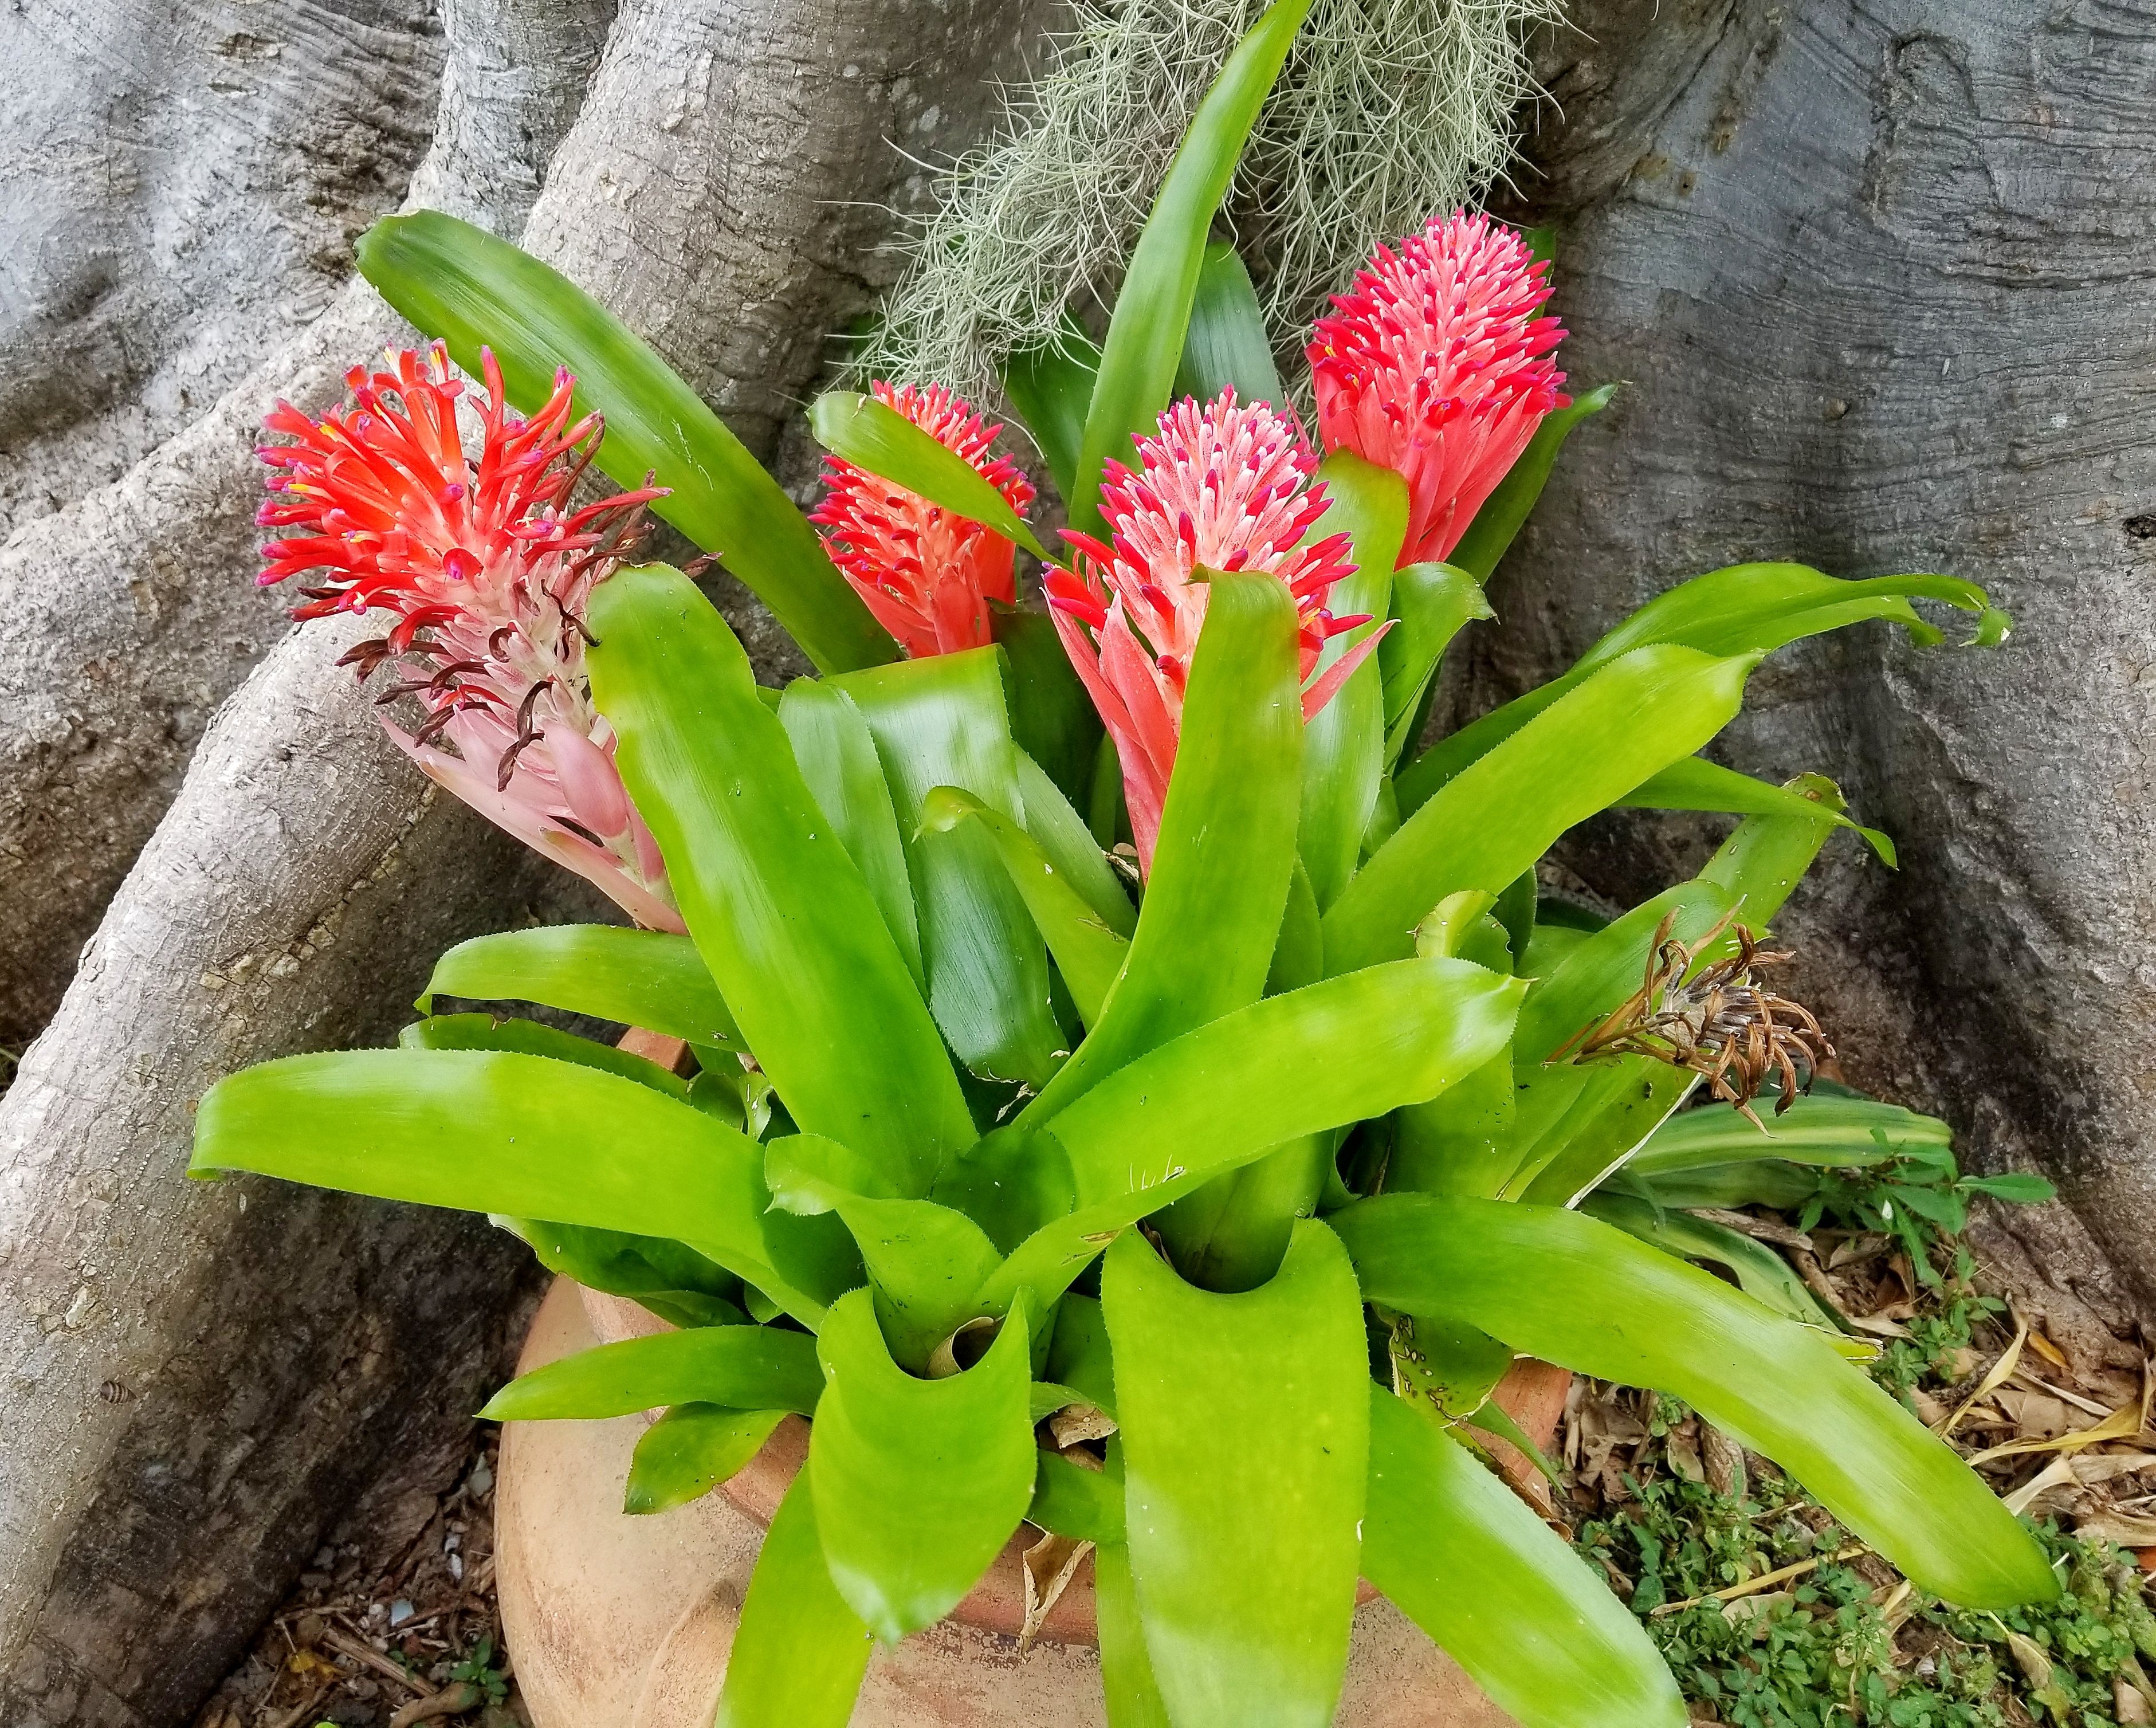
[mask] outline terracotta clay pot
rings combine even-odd
[[[503,1433],[496,1495],[496,1577],[506,1639],[535,1728],[708,1728],[762,1529],[805,1454],[808,1424],[790,1417],[753,1462],[721,1491],[662,1515],[629,1517],[619,1510],[630,1454],[654,1412],[606,1421],[511,1423]],[[1052,1611],[1037,1642],[1022,1654],[1014,1635],[1023,1618],[1024,1589],[1015,1540],[950,1621],[874,1655],[853,1720],[855,1728],[1103,1728],[1089,1561]],[[1417,1628],[1374,1596],[1357,1608],[1353,1648],[1338,1720],[1344,1728],[1505,1728],[1510,1722]],[[557,1279],[536,1319],[518,1367],[522,1372],[594,1345],[662,1329],[662,1324],[635,1305],[585,1290]],[[1507,1408],[1540,1443],[1553,1433],[1571,1377],[1540,1363],[1520,1363],[1499,1394]]]

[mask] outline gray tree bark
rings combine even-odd
[[[500,1318],[516,1300],[519,1258],[470,1223],[244,1181],[201,1187],[182,1181],[194,1100],[223,1072],[292,1050],[378,1039],[400,1018],[439,947],[576,892],[421,784],[384,746],[363,697],[331,665],[350,623],[289,633],[218,713],[152,838],[121,885],[56,1015],[0,1104],[0,1366],[9,1441],[0,1464],[0,1722],[162,1725],[182,1720],[283,1592],[346,1497],[425,1423],[459,1421],[498,1360]],[[551,156],[495,103],[527,97],[545,67],[459,56],[455,11],[444,90],[477,97],[450,104],[413,197],[511,201],[497,176],[459,192],[450,180],[496,138],[543,183],[526,231],[532,244],[647,333],[767,457],[787,408],[808,390],[828,333],[861,311],[891,266],[876,251],[922,184],[906,156],[956,147],[991,114],[990,80],[1023,74],[1048,6],[635,3],[614,18],[598,69],[558,112],[578,117]],[[18,592],[44,596],[112,551],[163,575],[146,602],[122,579],[48,634],[96,644],[131,682],[101,714],[209,710],[244,674],[261,637],[207,665],[178,652],[251,572],[237,545],[256,499],[249,425],[271,392],[328,381],[352,338],[393,328],[356,287],[292,350],[126,477],[115,494],[49,518]],[[10,895],[61,881],[10,922],[90,916],[169,796],[191,741],[167,727],[151,771],[80,781],[74,829],[39,835],[38,869],[10,879]],[[62,650],[0,668],[11,695],[83,700]],[[53,797],[48,757],[16,753],[4,788],[19,813]],[[99,538],[122,505],[134,510],[124,547]],[[752,641],[771,642],[737,592],[730,605]],[[480,51],[513,41],[490,21],[470,41]]]
[[[352,209],[326,264],[318,250],[298,312],[311,320],[262,354],[263,336],[292,321],[265,317],[260,296],[213,281],[194,284],[194,298],[227,294],[234,331],[218,343],[221,373],[251,340],[255,361],[200,414],[116,479],[19,527],[0,551],[0,609],[16,623],[0,640],[0,689],[12,696],[0,722],[0,892],[22,914],[0,932],[0,1046],[25,1043],[51,1013],[104,905],[172,797],[209,713],[285,629],[285,602],[249,582],[261,418],[280,396],[317,412],[336,399],[344,368],[403,335],[403,325],[362,282],[323,275],[325,268],[350,269],[351,240],[380,206]],[[446,209],[511,236],[521,233],[547,162],[581,104],[613,13],[612,0],[455,0],[443,42],[421,38],[411,54],[372,59],[373,103],[403,113],[439,95],[435,143],[413,173],[408,160],[393,174],[413,204]],[[323,52],[303,19],[289,43],[249,35],[254,64],[302,87],[275,94],[257,88],[249,110],[274,126],[304,95],[357,101],[341,85],[312,93],[307,69]],[[133,397],[88,406],[67,435],[91,438],[135,412]],[[188,213],[244,251],[254,225],[218,205]],[[85,203],[90,233],[69,233],[59,258],[92,254],[107,209]],[[167,331],[140,306],[126,341],[151,346]],[[335,139],[299,158],[336,169]],[[206,161],[187,156],[174,173],[213,181]],[[53,356],[25,341],[23,367],[51,369]],[[208,248],[213,279],[231,267],[221,244]],[[231,145],[213,133],[199,148]]]
[[[2148,1126],[2156,1038],[2156,816],[2145,670],[2156,658],[2156,443],[2146,428],[2156,377],[2151,279],[2156,273],[2156,18],[2146,7],[2000,0],[1871,0],[1799,7],[1755,0],[1583,0],[1542,55],[1553,102],[1530,141],[1521,214],[1557,226],[1566,365],[1579,383],[1629,380],[1616,407],[1581,429],[1493,596],[1504,620],[1457,695],[1468,712],[1558,669],[1629,608],[1686,576],[1744,559],[1792,556],[1844,576],[1936,569],[1983,582],[2018,626],[1999,651],[1918,650],[1878,625],[1785,650],[1755,676],[1748,712],[1717,746],[1729,762],[1772,778],[1819,769],[1900,843],[1898,873],[1840,842],[1780,925],[1856,1079],[1951,1118],[1982,1164],[2043,1167],[2147,1303],[2156,1299],[2156,1142]],[[1569,860],[1592,886],[1627,902],[1688,869],[1702,843],[1692,819],[1606,820],[1576,838]]]

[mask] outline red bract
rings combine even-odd
[[[427,713],[415,733],[384,721],[389,734],[424,772],[508,831],[592,880],[644,925],[680,931],[656,844],[615,770],[612,729],[591,704],[581,614],[588,592],[630,550],[640,531],[641,505],[662,493],[649,487],[570,511],[565,500],[596,452],[603,429],[596,414],[570,423],[572,379],[557,372],[553,394],[536,414],[520,419],[505,408],[501,377],[490,353],[482,356],[487,388],[468,397],[480,446],[475,466],[465,455],[456,411],[465,387],[449,376],[445,348],[392,354],[389,371],[349,372],[352,407],[316,420],[280,401],[265,424],[295,439],[259,452],[274,469],[259,523],[298,531],[264,546],[265,584],[309,570],[324,573],[294,616],[382,610],[395,615],[385,636],[361,643],[342,658],[364,677],[393,662],[408,675],[380,700],[412,695]]]
[[[1051,570],[1045,584],[1058,633],[1119,750],[1131,821],[1142,868],[1148,869],[1178,741],[1183,691],[1210,591],[1194,570],[1263,571],[1280,577],[1294,595],[1301,620],[1301,675],[1309,679],[1327,637],[1368,621],[1365,618],[1333,618],[1324,605],[1335,582],[1351,572],[1345,534],[1302,543],[1330,503],[1323,485],[1312,482],[1317,461],[1293,423],[1264,404],[1239,406],[1231,390],[1209,404],[1186,398],[1160,417],[1158,436],[1137,440],[1137,469],[1108,462],[1100,501],[1111,543],[1066,531],[1077,553],[1073,571]],[[1305,719],[1320,710],[1375,644],[1375,633],[1337,661],[1304,692]]]
[[[1402,241],[1397,252],[1380,246],[1348,295],[1335,297],[1336,315],[1318,320],[1309,350],[1322,444],[1399,472],[1408,483],[1411,510],[1401,564],[1447,558],[1484,501],[1521,454],[1544,415],[1569,402],[1559,391],[1564,377],[1548,356],[1565,333],[1554,318],[1537,315],[1549,295],[1546,269],[1517,233],[1481,216],[1456,213]]]
[[[833,454],[824,460],[827,495],[810,519],[827,530],[825,540],[834,561],[875,617],[912,657],[986,646],[992,641],[988,601],[1015,601],[1012,542],[976,522],[952,514],[910,491]],[[942,386],[898,387],[878,381],[870,385],[873,395],[970,463],[1022,517],[1034,500],[1034,490],[1014,464],[988,454],[1001,425],[985,426],[973,408]]]

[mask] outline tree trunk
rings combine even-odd
[[[448,941],[575,901],[579,890],[423,786],[385,745],[364,696],[331,664],[356,621],[290,633],[220,711],[0,1111],[0,1377],[9,1387],[8,1445],[0,1477],[0,1722],[170,1724],[183,1720],[284,1592],[352,1490],[431,1423],[459,1422],[500,1362],[500,1318],[516,1300],[522,1254],[475,1223],[244,1180],[198,1187],[182,1180],[195,1100],[219,1075],[264,1057],[384,1037]],[[954,148],[993,111],[989,80],[1022,74],[1049,12],[969,4],[640,4],[624,6],[546,178],[527,229],[534,245],[620,310],[771,455],[783,413],[810,389],[826,334],[863,310],[891,264],[876,252],[923,177],[886,140],[921,153]],[[185,700],[206,710],[244,671],[255,643],[203,665],[203,623],[250,573],[235,547],[257,496],[249,426],[271,392],[313,379],[322,393],[354,336],[391,329],[364,288],[352,287],[302,350],[261,372],[125,479],[130,569],[170,567],[148,600],[112,582],[78,625],[135,680],[101,711],[116,720]],[[185,738],[151,743],[150,767],[80,787],[77,811],[113,818],[105,833],[39,835],[41,869],[11,879],[13,925],[83,918],[149,827],[188,751]],[[476,138],[530,141],[490,101],[527,96],[543,67],[487,64],[516,34],[454,9],[449,27],[481,29],[444,76],[483,100],[451,102],[417,197],[450,203]],[[67,557],[90,570],[118,494],[33,526],[57,536],[21,580],[48,598]],[[55,612],[33,674],[64,689],[66,622]],[[727,603],[752,644],[773,639],[737,590]],[[33,777],[18,813],[53,796]]]
[[[13,622],[0,642],[0,689],[13,698],[0,715],[0,896],[18,912],[0,931],[0,1046],[26,1043],[50,1015],[101,910],[173,793],[210,713],[285,628],[285,598],[257,591],[250,581],[261,418],[280,396],[317,412],[336,400],[346,367],[402,336],[403,324],[362,281],[336,287],[316,270],[303,306],[311,318],[124,476],[20,527],[0,551],[0,611]],[[409,203],[444,208],[507,234],[521,232],[547,161],[578,112],[611,14],[611,0],[458,0],[428,61],[441,89],[437,141],[411,181]],[[294,49],[285,78],[301,77],[318,47],[302,28],[290,44],[247,38],[261,67],[285,67],[270,47]],[[373,62],[384,103],[418,70],[407,57]],[[132,413],[132,401],[103,404],[74,425],[74,437]],[[244,300],[255,320],[218,351],[228,359],[240,338],[285,326]],[[356,210],[337,257],[348,269],[351,239],[380,207]],[[130,329],[127,341],[155,342],[159,327]],[[220,208],[208,219],[246,229]]]
[[[1630,608],[1686,576],[1744,559],[1794,557],[1842,575],[1943,570],[1984,582],[2018,626],[1999,650],[1918,649],[1879,624],[1794,647],[1767,664],[1717,755],[1768,778],[1824,771],[1901,846],[1897,873],[1840,840],[1779,927],[1856,1080],[1952,1119],[1984,1166],[2042,1167],[2147,1300],[2156,1297],[2156,1149],[2148,1126],[2156,1003],[2149,705],[2138,683],[2156,654],[2156,451],[2140,411],[2156,393],[2148,279],[2155,255],[2156,22],[2145,9],[1953,0],[1794,7],[1763,0],[1585,0],[1542,54],[1553,102],[1529,144],[1522,214],[1559,230],[1557,301],[1575,382],[1629,380],[1614,408],[1583,426],[1493,596],[1507,624],[1455,694],[1466,713],[1558,669]],[[1691,867],[1703,844],[1694,818],[1609,818],[1576,839],[1569,860],[1591,886],[1627,904]]]

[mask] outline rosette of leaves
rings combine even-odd
[[[1338,1700],[1358,1577],[1368,1577],[1530,1728],[1681,1725],[1685,1710],[1660,1656],[1602,1583],[1462,1440],[1516,1352],[1675,1394],[1800,1479],[1838,1519],[1930,1592],[1975,1608],[2047,1598],[2057,1586],[2028,1534],[1951,1452],[1843,1357],[1829,1329],[1747,1294],[1577,1206],[1673,1110],[1694,1077],[1646,1059],[1552,1063],[1569,1037],[1625,1000],[1664,925],[1697,942],[1738,907],[1761,927],[1845,817],[1825,781],[1772,787],[1701,761],[1763,654],[1811,633],[1883,618],[1935,641],[1912,597],[1994,616],[1974,587],[1937,576],[1844,582],[1794,565],[1747,566],[1686,582],[1623,622],[1566,674],[1417,753],[1435,672],[1573,424],[1605,392],[1552,416],[1446,563],[1394,569],[1407,505],[1398,476],[1335,457],[1325,471],[1360,570],[1357,608],[1398,622],[1318,724],[1301,723],[1294,602],[1276,579],[1216,572],[1153,859],[1141,897],[1102,850],[1117,838],[1115,775],[1094,772],[1101,731],[1044,619],[1012,611],[993,647],[903,661],[786,498],[689,388],[606,310],[532,258],[444,216],[383,223],[361,246],[369,279],[468,369],[490,347],[518,405],[544,400],[562,367],[609,428],[599,460],[619,480],[671,489],[656,507],[765,600],[822,675],[759,690],[742,644],[690,578],[658,564],[622,569],[589,602],[590,675],[625,784],[658,842],[687,935],[595,927],[511,931],[452,950],[429,992],[591,1013],[688,1041],[694,1078],[525,1020],[429,1017],[396,1049],[298,1056],[225,1079],[202,1103],[194,1171],[244,1171],[497,1216],[557,1269],[644,1302],[677,1329],[578,1355],[512,1382],[489,1408],[502,1419],[599,1418],[667,1405],[637,1454],[630,1504],[670,1506],[737,1469],[787,1412],[812,1420],[808,1461],[774,1518],[742,1613],[719,1720],[739,1728],[844,1723],[873,1646],[927,1628],[961,1602],[1024,1521],[1095,1546],[1104,1690],[1116,1727],[1323,1723]],[[1232,57],[1182,148],[1134,257],[1106,341],[1024,357],[1009,382],[1078,523],[1091,521],[1103,464],[1181,392],[1206,393],[1271,361],[1245,274],[1208,236],[1237,155],[1301,16],[1283,0]],[[1565,829],[1616,803],[1734,812],[1743,819],[1702,872],[1599,929],[1537,909],[1535,863]],[[818,429],[846,459],[1034,549],[1029,530],[968,466],[898,418],[851,397],[819,404]],[[1106,1443],[1059,1449],[1043,1419],[1077,1405]]]

